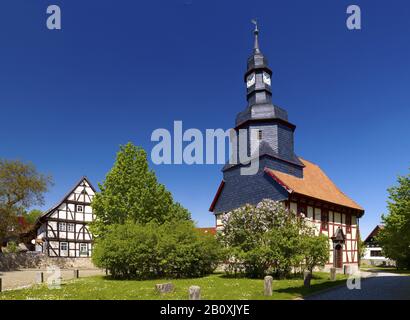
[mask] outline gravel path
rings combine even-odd
[[[361,287],[362,288],[349,290],[346,285],[307,297],[305,300],[410,300],[410,276],[406,276],[390,273],[376,273],[360,281]]]
[[[44,272],[44,282],[48,283],[47,282],[48,277],[50,276],[45,269],[24,269],[17,271],[12,271],[4,272],[0,271],[0,278],[2,278],[2,285],[3,291],[8,290],[28,287],[36,283],[36,277],[38,272]],[[79,269],[79,274],[80,278],[83,277],[106,274],[102,270],[98,269]],[[74,273],[73,269],[61,269],[61,276],[62,280],[68,280],[74,278]]]

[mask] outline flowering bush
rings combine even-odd
[[[260,277],[266,274],[273,274],[279,277],[288,275],[295,268],[306,268],[311,269],[327,260],[329,255],[327,239],[315,236],[314,227],[306,221],[305,217],[294,212],[286,209],[282,203],[270,200],[264,200],[256,206],[246,205],[224,215],[222,219],[224,230],[219,236],[219,240],[228,250],[229,254],[227,272],[235,272],[244,271],[249,277]],[[312,246],[319,246],[317,251],[312,250]],[[313,259],[309,259],[312,253],[316,254]],[[233,268],[230,263],[234,263]]]

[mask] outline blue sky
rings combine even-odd
[[[410,28],[410,4],[405,1],[334,1],[322,0],[300,1],[203,1],[193,0],[149,1],[84,1],[2,0],[0,6],[0,157],[34,162],[40,171],[53,175],[55,184],[46,197],[45,209],[53,204],[84,174],[95,184],[101,182],[112,165],[119,145],[131,141],[150,152],[154,144],[149,139],[155,128],[172,128],[173,120],[182,120],[185,128],[229,128],[233,126],[236,114],[246,107],[243,73],[252,47],[252,18],[257,17],[260,24],[260,45],[273,71],[273,101],[288,111],[290,121],[296,124],[295,147],[297,154],[319,165],[338,186],[367,210],[361,222],[362,234],[366,235],[379,222],[381,213],[386,211],[387,188],[395,183],[397,175],[408,173],[410,153],[410,89],[410,43],[408,39]],[[221,179],[220,165],[152,165],[159,178],[182,204],[189,209],[200,226],[213,226],[214,220],[208,209]],[[362,31],[349,31],[346,27],[346,9],[349,4],[359,4],[362,10]],[[51,4],[61,5],[62,14],[62,31],[51,31],[46,28],[46,7]]]

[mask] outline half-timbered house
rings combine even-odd
[[[92,235],[89,229],[89,223],[93,221],[94,217],[91,205],[92,200],[95,194],[95,189],[86,177],[82,177],[78,183],[69,191],[59,203],[48,210],[37,220],[36,225],[36,240],[35,238],[36,251],[42,252],[51,257],[71,257],[75,258],[84,257],[90,257],[92,252]]]
[[[248,134],[246,153],[252,158],[258,157],[259,169],[257,173],[252,175],[241,175],[241,170],[246,164],[226,164],[223,169],[223,178],[209,210],[215,214],[217,229],[222,230],[222,215],[246,204],[251,204],[255,205],[265,199],[270,199],[282,202],[288,208],[304,216],[311,221],[316,228],[318,234],[323,234],[329,237],[329,256],[328,267],[333,266],[341,268],[345,265],[351,265],[358,268],[358,220],[364,213],[364,209],[340,190],[328,177],[319,166],[296,155],[294,151],[294,133],[296,126],[289,122],[287,112],[272,103],[271,77],[272,73],[267,60],[260,50],[258,39],[258,30],[256,26],[255,32],[255,43],[253,53],[248,59],[247,68],[244,78],[247,90],[247,98],[248,104],[245,110],[237,114],[235,129],[238,136],[241,129],[246,129]],[[238,145],[232,150],[238,150],[242,146]]]
[[[394,266],[396,262],[384,256],[382,248],[377,240],[378,233],[385,227],[382,225],[377,225],[370,233],[364,241],[365,250],[364,251],[364,255],[361,261],[364,264],[372,265],[377,266]]]

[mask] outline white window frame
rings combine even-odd
[[[84,208],[83,205],[77,205],[76,207],[76,211],[79,213],[83,213],[84,212]]]
[[[67,231],[67,224],[64,222],[59,222],[58,225],[58,230],[63,232]]]
[[[69,245],[68,242],[60,242],[60,251],[67,251],[68,252]],[[63,249],[62,247],[64,243],[66,245],[66,249]]]
[[[82,255],[88,255],[88,248],[87,243],[80,243],[79,250],[79,254]],[[85,250],[82,250],[82,248],[85,248]]]
[[[75,232],[75,224],[73,223],[68,223],[67,226],[67,231],[70,232]]]

